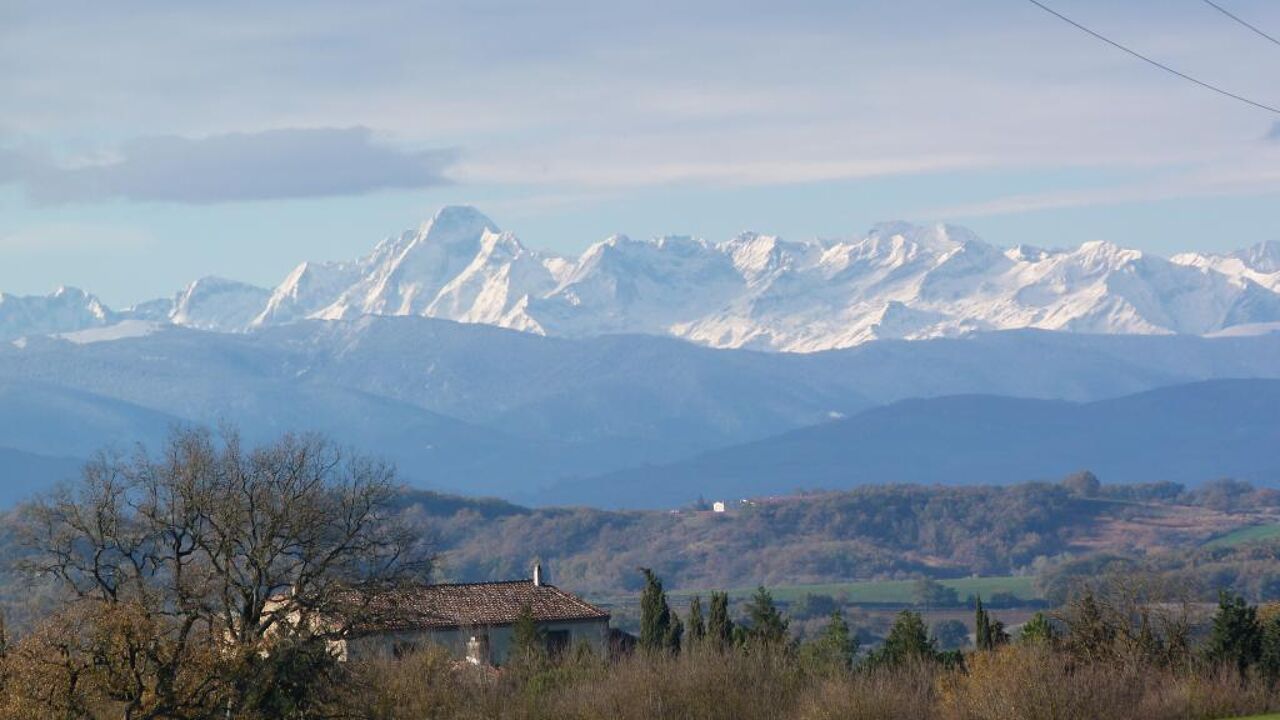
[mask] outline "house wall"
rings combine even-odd
[[[513,625],[391,632],[372,634],[340,642],[335,649],[342,660],[355,660],[373,657],[391,657],[407,649],[421,647],[431,644],[442,646],[459,659],[467,658],[468,640],[487,633],[489,640],[489,664],[504,665],[510,653],[513,639]],[[603,657],[607,653],[609,626],[608,619],[558,622],[542,622],[537,625],[543,633],[568,632],[567,647],[571,649],[582,643],[589,645],[594,652]]]

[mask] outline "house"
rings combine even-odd
[[[713,512],[718,513],[723,513],[727,510],[724,501],[717,501],[713,503],[712,508]]]
[[[341,660],[381,656],[397,656],[428,644],[443,646],[457,656],[475,664],[502,666],[508,658],[513,640],[513,627],[523,608],[528,607],[543,636],[549,652],[553,654],[584,643],[603,656],[610,648],[610,614],[572,594],[543,581],[541,567],[535,565],[532,579],[492,582],[422,585],[397,592],[394,602],[398,605],[395,621],[361,629],[336,642],[334,650]]]

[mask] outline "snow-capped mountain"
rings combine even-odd
[[[269,291],[252,285],[216,277],[205,277],[191,283],[173,299],[172,306],[168,314],[168,320],[175,324],[213,331],[236,331],[245,328],[259,315],[273,293]]]
[[[1024,327],[1094,333],[1215,333],[1232,326],[1280,320],[1280,286],[1268,273],[1269,247],[1254,248],[1223,259],[1171,260],[1101,242],[1088,242],[1073,250],[1055,251],[1026,246],[1002,251],[964,229],[945,225],[881,224],[863,237],[838,241],[790,242],[771,236],[747,232],[720,244],[676,235],[643,241],[617,236],[595,243],[575,259],[532,251],[473,208],[444,208],[418,230],[384,241],[369,255],[352,263],[299,266],[274,293],[271,304],[254,322],[261,326],[303,317],[333,319],[362,314],[417,315],[493,325],[554,336],[579,337],[610,333],[666,334],[711,346],[810,351],[852,346],[878,338],[916,339]]]
[[[204,277],[192,282],[173,297],[153,300],[119,311],[113,311],[94,296],[76,288],[61,287],[48,296],[16,296],[0,293],[0,341],[34,336],[57,335],[80,341],[90,341],[94,338],[111,339],[138,334],[144,328],[153,328],[160,324],[171,324],[218,332],[238,332],[250,327],[270,298],[271,291],[244,283],[215,277]],[[121,325],[122,334],[97,330]]]
[[[1185,253],[1173,256],[1172,261],[1183,265],[1209,269],[1229,276],[1241,283],[1247,280],[1276,292],[1280,292],[1280,241],[1267,241],[1248,248],[1224,255]]]
[[[76,288],[60,287],[48,296],[16,296],[0,292],[0,339],[14,339],[27,336],[49,335],[110,325],[119,317],[94,296]]]
[[[365,315],[421,316],[492,325],[550,336],[579,337],[617,333],[669,335],[712,347],[808,352],[851,346],[883,338],[913,339],[959,336],[978,331],[1029,328],[1104,334],[1209,334],[1280,321],[1280,243],[1268,243],[1227,255],[1184,254],[1168,259],[1094,240],[1071,250],[1047,250],[1028,245],[1005,249],[992,246],[961,227],[885,223],[851,239],[796,242],[749,232],[720,243],[675,235],[644,241],[617,235],[593,244],[575,259],[530,249],[472,207],[446,207],[419,228],[382,241],[365,257],[349,262],[302,263],[272,291],[210,277],[196,282],[172,300],[156,301],[119,313],[84,319],[86,328],[124,318],[163,321],[217,331],[240,331],[309,319],[342,319]],[[64,321],[6,323],[0,305],[0,333],[79,330]]]

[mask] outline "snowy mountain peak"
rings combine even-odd
[[[486,232],[501,232],[497,224],[472,206],[444,206],[433,217],[421,226],[417,236],[420,241],[445,244],[466,243],[480,237]]]
[[[539,334],[575,337],[611,333],[664,334],[711,346],[806,352],[851,346],[881,338],[917,339],[1026,327],[1087,333],[1221,333],[1233,327],[1261,327],[1280,320],[1280,243],[1266,243],[1228,255],[1183,254],[1168,260],[1097,239],[1064,251],[1026,245],[1001,250],[963,228],[944,224],[881,223],[862,236],[838,240],[797,242],[750,231],[719,243],[679,234],[641,240],[618,234],[592,244],[576,257],[563,257],[529,248],[473,207],[445,207],[419,227],[381,241],[363,258],[341,262],[303,262],[270,291],[218,278],[201,278],[173,297],[114,314],[87,294],[67,288],[44,298],[0,297],[0,338],[81,331],[126,319],[156,323],[170,322],[216,331],[236,331],[309,319],[331,319],[377,315],[416,315],[492,325]]]
[[[272,296],[271,291],[244,283],[214,276],[206,276],[191,283],[175,297],[168,318],[170,322],[199,329],[223,332],[239,331],[249,326]]]
[[[1241,260],[1247,268],[1260,273],[1275,273],[1280,272],[1280,241],[1270,240],[1230,254],[1231,256]]]
[[[95,296],[75,287],[61,286],[47,296],[18,296],[0,292],[0,339],[10,340],[26,336],[49,335],[103,326],[112,323],[117,319],[114,313]]]
[[[1083,243],[1074,254],[1079,258],[1081,263],[1086,270],[1094,271],[1114,269],[1141,259],[1144,255],[1140,250],[1127,249],[1110,242],[1101,240],[1091,240]]]

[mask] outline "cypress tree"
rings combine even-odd
[[[975,605],[975,645],[977,649],[985,651],[993,649],[994,645],[989,616],[983,606],[980,595],[977,595]]]
[[[983,605],[980,596],[977,595],[975,605],[975,646],[980,650],[991,650],[1009,641],[1009,636],[1005,629],[1003,622],[992,618]]]
[[[774,602],[770,592],[763,586],[759,586],[756,592],[747,606],[747,610],[750,623],[748,635],[752,641],[771,644],[781,644],[787,640],[788,622],[782,615]]]
[[[710,596],[710,608],[707,626],[707,637],[717,649],[724,650],[734,642],[735,629],[734,624],[729,615],[727,592],[719,592],[713,591]]]
[[[640,568],[646,580],[641,600],[641,626],[639,640],[640,647],[648,651],[665,650],[678,650],[682,628],[678,620],[671,611],[662,582],[649,568]]]
[[[663,649],[673,654],[678,653],[681,647],[684,630],[683,624],[675,612],[670,612],[670,621],[663,639]]]
[[[702,642],[706,635],[706,627],[704,622],[700,597],[695,594],[691,600],[688,616],[688,623],[687,634],[690,644],[697,644]]]

